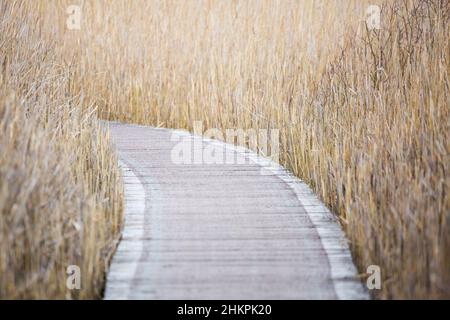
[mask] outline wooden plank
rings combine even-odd
[[[368,297],[357,276],[344,234],[333,216],[305,184],[278,165],[247,150],[216,141],[193,136],[184,131],[112,123],[107,124],[117,148],[125,184],[125,226],[122,240],[114,257],[107,279],[105,299],[364,299]],[[189,138],[182,141],[201,141],[200,148],[213,147],[246,159],[247,163],[201,164],[178,164],[171,160],[171,152],[180,137]]]

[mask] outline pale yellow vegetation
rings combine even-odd
[[[449,2],[444,0],[353,1],[241,0],[132,1],[117,0],[112,1],[82,1],[82,22],[80,30],[66,30],[64,13],[69,1],[40,2],[30,5],[42,23],[35,33],[53,44],[49,55],[56,56],[60,70],[74,70],[69,84],[82,108],[71,103],[70,109],[85,114],[91,104],[96,107],[101,118],[160,126],[191,129],[194,121],[202,121],[206,128],[280,129],[282,163],[311,185],[326,203],[340,218],[350,240],[352,251],[362,274],[372,263],[381,266],[384,287],[376,296],[383,298],[437,298],[450,296],[450,203],[448,194],[449,180]],[[364,19],[368,3],[382,6],[381,30],[368,30]],[[76,140],[80,147],[84,147],[83,140]]]
[[[0,0],[0,210],[0,298],[31,298],[35,299],[52,298],[100,298],[102,293],[105,274],[112,254],[119,239],[122,220],[122,188],[116,160],[107,136],[99,126],[94,110],[85,104],[82,93],[72,85],[75,70],[57,55],[59,44],[37,27],[44,21],[34,15],[37,5],[34,1],[17,2]],[[78,265],[81,271],[81,290],[70,290],[66,287],[67,269],[71,265]]]

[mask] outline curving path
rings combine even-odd
[[[276,164],[251,152],[220,142],[193,136],[188,132],[107,122],[117,150],[124,177],[126,205],[123,238],[113,259],[107,279],[105,299],[366,299],[367,295],[357,276],[343,232],[331,214],[304,183]],[[177,164],[173,156],[174,147],[180,148],[180,142],[200,151],[207,147],[237,157],[233,164]]]

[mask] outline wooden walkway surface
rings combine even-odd
[[[105,299],[366,299],[367,295],[357,276],[343,232],[331,214],[304,183],[276,164],[255,154],[224,143],[193,136],[188,132],[107,122],[117,150],[124,177],[126,205],[123,237],[113,260],[107,279]],[[234,164],[178,164],[173,155],[174,147],[182,141],[202,148],[212,147],[238,157]]]

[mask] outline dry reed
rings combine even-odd
[[[111,149],[108,137],[98,125],[94,111],[85,106],[82,95],[71,83],[76,71],[58,55],[58,45],[53,38],[41,31],[45,24],[36,14],[41,6],[33,2],[0,1],[0,214],[0,298],[7,299],[88,299],[101,297],[106,270],[119,236],[122,219],[122,191],[115,156]],[[68,265],[80,266],[81,273],[81,290],[69,290],[65,283],[68,277],[66,273]]]
[[[441,298],[450,296],[450,203],[448,195],[449,115],[448,75],[449,67],[449,3],[445,0],[347,1],[286,1],[266,0],[226,1],[202,0],[168,1],[117,0],[112,3],[107,1],[82,1],[82,26],[77,32],[64,29],[66,1],[39,2],[39,10],[33,13],[43,21],[53,21],[54,29],[47,22],[38,31],[47,39],[54,37],[61,40],[55,48],[60,61],[76,61],[71,85],[74,91],[81,93],[85,103],[80,112],[85,112],[86,105],[95,104],[102,118],[161,126],[192,129],[193,121],[202,120],[206,128],[280,128],[281,162],[310,184],[326,203],[339,216],[350,239],[353,253],[362,274],[372,263],[382,267],[383,289],[375,295],[381,298]],[[364,19],[368,3],[382,6],[381,30],[368,30]]]

